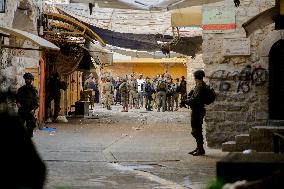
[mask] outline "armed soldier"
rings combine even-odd
[[[175,106],[174,112],[175,111],[177,111],[179,107],[179,91],[180,93],[179,88],[179,78],[176,78],[175,80],[176,82],[174,83],[176,90],[174,94],[173,95],[172,101],[173,107]]]
[[[157,101],[158,106],[158,110],[157,110],[159,113],[162,106],[162,111],[165,112],[166,108],[166,94],[168,89],[166,81],[165,81],[162,76],[162,79],[161,77],[159,81],[158,79],[157,88],[157,97],[158,103]]]
[[[173,84],[173,79],[171,78],[168,84],[167,97],[167,110],[169,111],[173,111],[174,101],[174,96],[176,92],[176,86],[174,82]]]
[[[184,102],[187,98],[187,82],[185,81],[185,77],[183,76],[181,77],[182,79],[179,86],[179,91],[181,95],[181,101]],[[181,108],[184,107],[186,108],[187,107],[183,104],[180,105]]]
[[[128,81],[129,89],[129,99],[130,109],[132,109],[132,107],[135,107],[135,109],[139,109],[138,104],[138,87],[137,80],[133,77],[135,76],[131,75],[131,79]]]
[[[203,70],[198,70],[194,72],[194,77],[196,84],[194,90],[190,92],[189,97],[186,101],[186,104],[189,105],[192,111],[191,116],[191,124],[192,130],[191,135],[195,138],[197,145],[196,149],[188,153],[195,156],[205,155],[205,151],[203,147],[203,138],[202,129],[203,119],[205,115],[204,98],[206,87],[206,85],[203,79],[205,76],[205,74]]]
[[[129,95],[129,88],[126,77],[124,78],[123,78],[122,82],[119,87],[119,91],[121,96],[121,101],[123,108],[124,109],[120,112],[128,112]]]
[[[36,127],[36,119],[34,115],[35,114],[35,110],[39,107],[39,101],[38,92],[34,86],[32,84],[34,80],[34,76],[30,73],[25,73],[23,77],[25,81],[26,84],[18,89],[16,98],[16,102],[19,109],[18,110],[18,114],[26,128],[29,137],[33,137],[33,131]]]
[[[154,91],[152,83],[150,82],[150,78],[148,77],[146,77],[146,83],[145,83],[143,91],[144,91],[145,99],[145,107],[147,111],[152,111],[152,103],[151,105],[152,99],[153,101],[152,95]]]
[[[67,89],[67,85],[65,82],[61,81],[60,81],[58,72],[56,72],[52,74],[52,76],[48,82],[47,87],[47,93],[48,91],[47,100],[47,107],[49,112],[51,109],[51,103],[53,99],[54,101],[54,106],[53,121],[55,122],[59,114],[60,110],[61,90],[66,90]]]
[[[107,110],[111,110],[111,107],[110,107],[112,103],[113,99],[114,87],[112,83],[112,79],[109,75],[106,80],[106,82],[103,86],[103,88],[102,92],[105,96],[105,105],[107,109]]]

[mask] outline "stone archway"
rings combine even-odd
[[[284,93],[284,44],[284,40],[282,39],[281,39],[275,43],[272,47],[269,54],[269,119],[272,120],[284,120],[284,97],[283,99]]]
[[[275,119],[279,120],[280,119],[284,120],[284,114],[280,115],[282,111],[283,110],[279,111],[279,116],[275,109],[275,105],[276,103],[278,108],[278,103],[276,102],[279,101],[278,97],[276,90],[278,90],[277,85],[279,85],[279,79],[282,80],[282,78],[273,77],[274,74],[280,74],[276,72],[281,72],[282,67],[278,67],[276,66],[281,66],[276,63],[279,62],[277,59],[281,55],[277,53],[277,48],[281,47],[283,42],[279,42],[284,40],[284,31],[282,30],[273,30],[268,33],[263,41],[261,42],[260,47],[260,61],[263,67],[264,66],[269,72],[269,82],[267,92],[268,100],[267,104],[268,110],[267,119],[271,120]],[[284,85],[284,79],[282,83],[282,84],[279,86]],[[283,72],[279,75],[284,75]],[[284,109],[284,104],[283,107]]]

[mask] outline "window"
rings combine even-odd
[[[0,13],[5,13],[6,1],[7,0],[0,0]]]

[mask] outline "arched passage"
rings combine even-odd
[[[269,54],[269,119],[274,120],[284,120],[284,40],[282,39],[278,41],[277,41],[272,47]]]

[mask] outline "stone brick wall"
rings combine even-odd
[[[222,54],[223,38],[242,38],[247,36],[241,25],[258,14],[274,5],[275,0],[242,0],[240,7],[236,8],[236,20],[237,28],[234,33],[220,34],[207,34],[203,33],[203,59],[205,66],[205,72],[211,84],[219,94],[214,104],[207,106],[207,114],[205,119],[206,125],[206,135],[207,145],[211,147],[219,147],[224,142],[234,139],[234,136],[241,133],[246,133],[251,126],[265,124],[268,118],[268,81],[264,82],[259,85],[254,84],[253,80],[243,81],[239,79],[241,71],[245,66],[250,65],[253,67],[260,67],[264,68],[263,72],[268,73],[268,58],[261,56],[263,42],[269,35],[268,33],[273,30],[273,26],[269,26],[262,30],[255,31],[249,38],[250,40],[251,56],[245,56],[224,57]],[[228,7],[234,7],[233,1],[227,0],[214,5],[222,6],[224,10]]]
[[[9,49],[5,48],[0,50],[0,90],[5,91],[9,89],[16,90],[25,83],[22,77],[25,72],[25,68],[37,68],[39,59],[39,51],[31,51],[15,49]],[[39,13],[38,8],[41,4],[41,0],[29,0],[29,8],[26,12],[16,8],[20,5],[20,1],[14,0],[7,0],[5,13],[0,13],[0,25],[3,26],[14,28],[26,31],[32,33],[37,34],[37,29],[36,21],[38,17]],[[36,48],[38,47],[31,42],[23,39],[16,36],[10,35],[8,45],[15,46],[30,48]]]
[[[202,57],[203,57],[202,54],[197,54],[194,58],[190,57],[188,57],[187,66],[187,88],[188,92],[192,89],[194,88],[195,84],[194,78],[193,75],[194,71],[199,70],[199,69],[204,70],[204,65]]]

